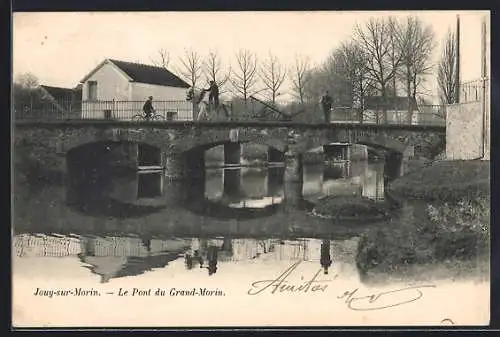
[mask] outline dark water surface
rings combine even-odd
[[[209,162],[203,178],[184,181],[171,181],[165,177],[161,167],[155,166],[154,154],[146,158],[139,158],[143,167],[135,168],[128,162],[107,154],[106,149],[99,151],[88,147],[85,154],[69,159],[69,179],[64,185],[59,181],[49,182],[35,188],[20,184],[16,186],[14,246],[18,257],[78,256],[81,261],[91,265],[90,270],[100,275],[103,283],[114,277],[137,275],[151,269],[164,267],[171,261],[185,259],[187,270],[199,265],[207,268],[210,275],[216,272],[217,261],[253,260],[270,253],[278,254],[280,259],[317,258],[319,265],[327,267],[332,264],[331,247],[350,247],[347,255],[353,265],[357,237],[364,228],[378,225],[371,223],[337,223],[312,216],[310,212],[318,198],[327,195],[360,195],[380,201],[384,199],[384,162],[343,162],[304,166],[302,183],[286,181],[284,165],[231,168],[219,167],[221,162]],[[110,264],[116,258],[119,268],[101,267]],[[339,250],[335,259],[343,259]]]
[[[343,261],[348,269],[357,271],[356,258],[359,237],[364,231],[381,226],[394,226],[412,220],[414,211],[403,211],[392,214],[396,221],[382,220],[337,221],[313,216],[311,212],[319,198],[330,195],[362,196],[380,202],[386,202],[385,186],[394,178],[387,175],[390,163],[383,161],[342,161],[303,165],[303,182],[293,182],[286,179],[284,164],[268,165],[254,161],[254,167],[224,167],[222,162],[206,160],[206,168],[201,178],[173,181],[166,178],[157,153],[150,148],[134,153],[133,147],[120,145],[121,149],[106,147],[83,147],[80,153],[68,156],[68,179],[64,183],[56,176],[35,184],[17,182],[15,189],[15,229],[14,245],[16,258],[36,258],[41,264],[50,262],[44,258],[73,256],[93,274],[100,275],[101,282],[107,282],[111,279],[137,275],[182,261],[186,270],[203,267],[209,276],[221,271],[220,263],[237,263],[266,260],[293,261],[299,259],[311,262],[326,271],[333,265]]]

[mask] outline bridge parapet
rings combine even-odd
[[[125,141],[144,143],[156,147],[169,154],[180,154],[191,150],[202,151],[214,146],[232,142],[249,142],[266,145],[279,151],[298,154],[329,143],[340,142],[357,143],[390,150],[402,154],[407,146],[426,143],[430,138],[445,137],[445,127],[436,127],[408,126],[403,127],[391,126],[350,124],[310,125],[306,124],[269,122],[263,123],[254,122],[250,123],[140,123],[109,122],[101,121],[60,121],[58,122],[25,122],[15,123],[14,151],[26,150],[35,153],[43,153],[44,157],[57,158],[63,156],[73,148],[89,143],[108,141],[120,142]]]

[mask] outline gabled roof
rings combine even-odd
[[[93,273],[101,276],[101,282],[104,283],[109,282],[110,279],[131,276],[136,276],[152,270],[154,269],[166,267],[169,263],[181,257],[187,248],[185,249],[179,249],[172,251],[164,251],[150,254],[146,256],[123,256],[121,260],[115,256],[86,256],[81,253],[78,256],[80,261],[89,265],[90,266],[84,266],[89,269]]]
[[[107,59],[102,62],[81,81],[83,83],[106,63],[110,63],[116,67],[120,71],[131,81],[141,83],[165,86],[173,87],[186,88],[186,89],[190,87],[190,85],[165,68],[142,64],[123,61],[112,59]]]
[[[408,110],[409,98],[404,96],[390,96],[386,98],[386,105],[387,109],[391,110],[395,108],[398,110]],[[369,96],[364,98],[364,105],[365,109],[380,109],[383,107],[384,103],[382,96]],[[417,104],[415,99],[410,98],[410,102],[412,110],[417,110]]]
[[[81,101],[81,86],[79,89],[78,87],[74,89],[68,88],[57,87],[44,85],[41,85],[41,88],[44,90],[56,100],[70,100],[74,98],[76,99],[80,99]]]

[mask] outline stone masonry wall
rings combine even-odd
[[[483,127],[483,118],[481,110],[481,102],[472,102],[450,105],[447,108],[446,147],[446,160],[468,160],[482,157],[483,151],[483,132],[487,132]]]

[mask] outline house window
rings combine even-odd
[[[96,101],[97,99],[97,82],[95,81],[89,81],[88,84],[88,99],[91,101]]]

